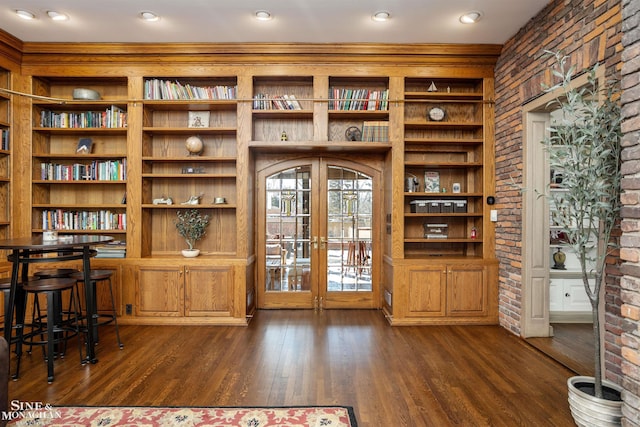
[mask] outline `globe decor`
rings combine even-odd
[[[201,138],[197,136],[189,136],[185,142],[185,146],[190,155],[194,156],[198,156],[202,153],[204,148],[204,144]]]

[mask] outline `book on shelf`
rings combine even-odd
[[[107,160],[101,161],[95,160],[88,163],[61,164],[50,162],[45,162],[40,164],[40,179],[51,181],[122,181],[126,180],[126,170],[127,158],[119,160]]]
[[[331,88],[329,92],[329,109],[344,111],[350,110],[354,111],[377,110],[383,111],[388,110],[388,89],[382,90],[354,89],[342,88]]]
[[[6,150],[8,151],[10,147],[9,143],[10,141],[9,137],[10,133],[9,129],[3,129],[1,130],[0,149],[2,150]]]
[[[440,193],[440,177],[438,171],[425,171],[424,180],[424,191],[428,193]]]
[[[40,126],[46,128],[126,128],[128,121],[127,111],[117,106],[113,105],[102,111],[94,111],[72,112],[44,110],[40,113]]]
[[[146,79],[144,85],[144,99],[153,100],[232,100],[237,98],[237,86],[233,85],[225,85],[203,86],[187,84],[183,84],[178,81],[174,81],[158,79]]]
[[[76,153],[81,154],[87,154],[91,153],[93,145],[93,142],[91,138],[80,138],[77,146]]]
[[[108,210],[88,211],[80,211],[60,209],[45,209],[42,213],[42,226],[43,230],[81,230],[85,231],[96,230],[126,230],[126,213],[113,212]]]
[[[92,248],[96,250],[96,258],[122,258],[126,257],[126,243],[123,241],[116,240],[103,244],[97,245]]]
[[[253,110],[302,110],[302,106],[293,94],[273,95],[262,93],[257,93],[253,99]]]
[[[389,142],[389,121],[364,121],[362,129],[362,136],[361,140],[365,142]]]

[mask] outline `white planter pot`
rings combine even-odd
[[[575,376],[568,379],[567,383],[568,387],[568,399],[571,412],[576,424],[581,427],[613,427],[621,425],[622,411],[622,401],[615,400],[599,399],[590,394],[579,389],[579,384],[589,384],[593,389],[594,378],[586,376]],[[603,389],[606,397],[606,388],[622,393],[622,388],[616,384],[603,379]]]
[[[181,251],[183,256],[187,258],[193,258],[198,256],[200,252],[200,250],[199,249],[195,249],[189,250],[191,249],[185,249]]]

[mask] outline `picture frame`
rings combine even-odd
[[[189,111],[188,116],[188,128],[209,128],[210,111]]]
[[[424,186],[424,192],[429,193],[436,193],[440,192],[440,176],[438,171],[425,171]]]

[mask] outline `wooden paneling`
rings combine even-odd
[[[470,214],[451,218],[450,224],[459,242],[448,242],[437,250],[445,267],[452,256],[472,259],[481,266],[493,258],[494,238],[493,225],[489,223],[483,196],[493,194],[493,67],[501,49],[497,45],[279,44],[214,44],[62,43],[14,43],[21,52],[21,74],[14,79],[14,90],[66,99],[78,85],[89,85],[103,94],[104,102],[126,105],[129,116],[126,136],[95,132],[96,155],[114,156],[122,154],[128,160],[128,182],[119,184],[126,193],[127,230],[120,235],[127,240],[127,258],[123,260],[122,305],[132,305],[134,315],[125,315],[125,322],[146,321],[154,318],[188,321],[185,308],[194,313],[209,313],[217,321],[246,322],[246,316],[255,305],[255,267],[256,156],[263,152],[277,155],[332,155],[352,158],[365,153],[384,159],[382,174],[383,190],[381,205],[382,253],[388,263],[383,284],[375,290],[380,306],[388,293],[396,322],[412,310],[432,309],[434,299],[443,297],[431,290],[406,307],[410,292],[399,279],[429,256],[437,242],[420,242],[423,218],[407,213],[410,199],[403,190],[405,168],[419,170],[438,161],[447,186],[459,180],[468,188]],[[35,117],[44,107],[27,97],[13,97],[15,150],[12,154],[12,232],[17,236],[39,232],[40,210],[58,203],[68,206],[109,203],[121,189],[107,186],[62,187],[61,192],[34,182],[34,152],[54,158],[76,139],[76,133],[37,130]],[[213,217],[207,235],[200,243],[205,257],[193,264],[210,263],[216,268],[233,265],[233,272],[214,281],[231,281],[229,293],[210,306],[196,306],[184,301],[186,278],[178,276],[185,265],[179,252],[183,245],[172,224],[178,204],[205,188],[202,207]],[[238,97],[231,102],[144,101],[143,84],[150,77],[200,83],[230,81],[237,83]],[[462,105],[451,101],[447,113],[459,124],[457,130],[431,124],[410,124],[423,116],[424,106],[412,99],[413,107],[407,107],[406,93],[414,91],[429,99],[428,88],[419,87],[433,79],[451,88],[452,95],[444,94],[445,100],[455,101],[459,92],[479,92],[480,102]],[[389,111],[329,111],[327,98],[330,87],[389,89]],[[497,276],[484,273],[482,288],[453,307],[479,316],[455,316],[455,322],[496,320]],[[213,129],[200,130],[208,150],[198,159],[186,157],[183,139],[196,132],[183,125],[190,110],[210,110]],[[390,121],[389,143],[348,142],[344,136],[344,128],[370,119]],[[262,91],[292,93],[302,100],[302,111],[256,111],[251,98]],[[443,133],[465,141],[438,147],[432,142],[419,149],[411,138],[436,139]],[[207,168],[203,176],[181,176],[187,163]],[[152,205],[153,199],[165,195],[175,199],[172,207]],[[225,197],[229,203],[223,207],[208,204],[216,195]],[[471,242],[468,233],[476,225],[481,238]],[[284,129],[289,136],[288,145],[278,139]],[[192,290],[206,294],[210,289],[205,285]],[[489,299],[476,301],[480,294]]]

